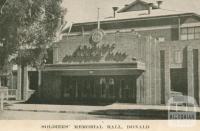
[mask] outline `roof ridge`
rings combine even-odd
[[[128,4],[126,5],[128,6],[124,5],[126,6],[122,8],[117,12],[120,13],[121,13],[133,6],[135,4],[139,2],[140,2],[147,5],[150,3],[152,3],[152,2],[147,3],[149,2],[142,0],[134,0],[134,1]],[[158,8],[153,2],[152,6],[154,8]]]

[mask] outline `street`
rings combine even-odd
[[[139,118],[128,116],[114,116],[96,115],[92,115],[85,113],[63,113],[45,112],[38,112],[20,111],[10,111],[4,110],[6,111],[0,111],[0,120],[100,120],[117,119],[123,119],[127,120],[133,119],[137,119]]]
[[[94,119],[104,119],[100,117],[98,118],[97,116],[85,114],[83,112],[82,114],[78,113],[77,114],[75,113],[62,113],[46,112],[37,112],[21,111],[1,111],[0,114],[0,119],[3,120],[84,120],[91,119],[89,120]]]
[[[131,104],[127,103],[114,103],[110,105],[104,106],[100,106],[78,105],[62,105],[40,104],[30,104],[18,103],[10,101],[4,108],[5,109],[4,111],[0,111],[0,119],[3,120],[103,120],[101,119],[107,120],[111,119],[122,120],[137,120],[158,119],[167,119],[168,110],[167,106],[142,105]],[[171,110],[175,110],[175,108],[176,108],[180,111],[186,111],[184,107],[174,107],[172,105]],[[197,109],[197,119],[199,119],[199,114],[200,110],[198,107]],[[188,107],[187,110],[191,111],[194,109]]]

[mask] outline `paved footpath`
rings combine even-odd
[[[105,107],[99,106],[90,106],[74,105],[55,105],[39,104],[13,104],[13,105],[6,107],[5,106],[5,110],[20,111],[26,111],[43,112],[52,112],[69,113],[86,113],[91,112],[97,110],[101,110]]]
[[[43,112],[50,112],[69,113],[86,113],[98,111],[105,110],[158,110],[167,111],[168,109],[168,107],[163,105],[164,106],[152,105],[139,105],[135,104],[119,103],[115,103],[110,105],[104,106],[93,106],[75,105],[58,105],[40,104],[25,104],[11,103],[10,106],[6,106],[5,109],[5,110],[18,111],[24,111]],[[177,110],[175,109],[182,111],[194,111],[194,108],[192,107],[184,108],[186,107],[170,107],[171,110]],[[196,107],[196,111],[199,112],[200,112],[200,107]]]

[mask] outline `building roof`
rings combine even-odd
[[[103,17],[102,10],[103,12],[102,8],[100,14],[100,18],[101,23],[108,23],[116,21],[116,22],[120,22],[128,20],[134,21],[137,20],[146,20],[155,19],[175,17],[186,16],[194,16],[200,18],[199,14],[200,14],[200,11],[198,12],[200,9],[197,5],[198,5],[198,2],[195,0],[163,0],[163,2],[160,7],[159,9],[158,7],[157,0],[126,0],[126,4],[129,3],[128,5],[124,6],[118,6],[116,7],[121,7],[116,13],[115,18],[108,13],[106,17]],[[69,21],[64,25],[63,26],[62,33],[70,32],[72,27],[72,30],[74,26],[84,25],[88,25],[97,23],[97,16],[93,17],[91,15],[83,13],[83,15],[76,17],[80,19],[79,20],[73,21]],[[153,10],[152,8],[149,14],[148,9],[143,10],[131,11],[125,7],[130,7],[137,3],[138,1],[144,4],[153,3]],[[110,10],[112,10],[112,7],[115,7],[116,3],[113,3],[113,5],[110,5]],[[81,17],[85,14],[84,18]],[[179,6],[176,6],[178,2]],[[111,1],[113,0],[110,0],[107,2]],[[96,13],[92,13],[95,14],[96,16]],[[199,2],[200,5],[200,0]],[[190,8],[193,7],[195,8]]]
[[[134,11],[127,13],[128,12],[118,13],[117,12],[115,20],[119,19],[136,18],[156,16],[177,15],[185,13],[192,13],[196,14],[200,13],[200,7],[198,6],[200,3],[200,1],[194,0],[162,0],[163,2],[161,5],[161,9],[153,9],[150,15],[140,15],[144,13],[144,14],[148,11]],[[112,20],[114,19],[112,18],[111,18],[113,14],[112,9],[112,7],[116,6],[119,7],[119,11],[124,8],[127,8],[123,5],[128,4],[129,7],[133,5],[134,5],[135,1],[141,1],[145,3],[154,3],[154,5],[157,5],[156,0],[126,0],[122,1],[112,0],[107,0],[109,1],[95,3],[100,9],[100,13],[101,21]],[[97,9],[92,7],[92,2],[88,3],[87,4],[88,8],[87,9],[87,11],[86,11],[80,7],[79,10],[77,10],[73,12],[72,11],[66,15],[74,14],[73,15],[73,16],[76,20],[71,19],[67,20],[70,21],[74,23],[80,23],[93,22],[97,21]],[[89,8],[91,8],[91,11],[88,9]],[[85,1],[89,1],[91,0],[87,0]],[[83,7],[85,6],[87,5],[83,5]],[[94,0],[97,1],[99,0]],[[79,13],[82,12],[81,14]],[[178,6],[177,4],[178,2]]]
[[[176,11],[161,9],[154,9],[156,10],[151,10],[151,12],[149,15],[147,10],[135,11],[119,13],[117,13],[115,18],[113,17],[109,17],[99,20],[102,22],[120,20],[134,19],[138,19],[151,18],[156,17],[173,16],[190,15],[192,15],[199,16],[199,15],[192,12],[184,11]],[[97,20],[92,19],[88,19],[86,20],[80,21],[75,23],[75,24],[79,24],[90,23],[97,22]]]
[[[136,0],[131,3],[124,6],[126,7],[121,8],[118,12],[121,13],[121,12],[125,12],[130,8],[135,5],[135,4],[140,3],[146,6],[150,6],[147,4],[152,3],[151,7],[154,9],[157,9],[158,7],[154,2],[156,1],[139,0]]]

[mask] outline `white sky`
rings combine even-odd
[[[76,22],[80,20],[95,19],[97,18],[97,8],[100,8],[100,17],[103,18],[107,17],[112,16],[113,12],[112,11],[112,7],[115,6],[123,7],[126,4],[128,4],[134,1],[135,0],[63,0],[63,5],[68,11],[65,18],[67,21],[71,21]],[[163,0],[163,5],[160,7],[164,7],[162,8],[166,9],[181,11],[185,11],[186,10],[194,12],[200,12],[200,0]],[[151,0],[150,0],[148,1],[153,1]],[[145,0],[147,1],[149,0]],[[153,0],[155,1],[157,0]]]

